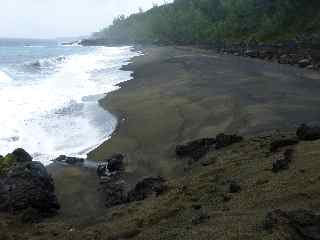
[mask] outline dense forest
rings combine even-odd
[[[253,39],[266,42],[287,39],[299,38],[314,36],[317,38],[320,25],[320,0],[175,0],[173,3],[157,6],[145,12],[141,11],[128,17],[120,16],[113,20],[113,24],[99,32],[94,34],[93,38],[105,43],[143,43],[208,44],[219,41],[240,41]]]

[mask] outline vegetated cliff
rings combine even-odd
[[[82,44],[101,44],[146,43],[179,44],[211,44],[225,41],[232,42],[247,41],[245,40],[255,39],[262,42],[271,42],[279,40],[294,40],[301,42],[312,44],[319,44],[320,1],[314,0],[307,1],[299,0],[175,0],[173,3],[157,6],[145,12],[140,12],[127,17],[120,16],[114,20],[112,25],[94,34],[92,39],[84,40]]]

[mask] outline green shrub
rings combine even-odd
[[[0,175],[2,175],[6,174],[6,173],[10,167],[14,165],[16,163],[16,159],[12,154],[8,154],[4,157],[0,156]]]

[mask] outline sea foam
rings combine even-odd
[[[2,71],[0,71],[0,84],[3,83],[8,83],[12,81],[12,78],[6,73]]]
[[[63,57],[63,61],[56,61],[54,71],[44,75],[39,74],[38,79],[17,84],[9,84],[5,87],[0,88],[0,107],[1,111],[0,122],[2,129],[0,133],[0,154],[4,154],[13,150],[18,147],[23,147],[33,155],[35,159],[47,164],[54,158],[62,154],[85,157],[86,153],[98,144],[106,140],[115,129],[117,121],[113,115],[105,111],[98,106],[98,100],[107,93],[118,88],[116,84],[130,79],[130,72],[120,70],[121,66],[128,63],[132,57],[138,55],[128,47],[98,47],[85,54],[74,54]],[[9,77],[0,72],[0,81],[11,81]],[[49,61],[40,60],[40,67]],[[50,64],[55,63],[51,59]]]

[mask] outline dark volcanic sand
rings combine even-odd
[[[174,146],[179,143],[201,137],[211,137],[221,132],[238,133],[244,135],[255,135],[259,133],[277,129],[291,129],[304,122],[310,122],[320,119],[320,112],[319,108],[320,100],[320,77],[319,73],[287,66],[251,59],[227,55],[220,55],[209,50],[202,50],[190,47],[150,47],[144,49],[145,55],[134,58],[134,62],[123,69],[134,71],[134,80],[121,84],[122,89],[111,93],[101,101],[102,106],[119,116],[120,126],[110,141],[103,144],[97,149],[90,153],[90,158],[98,160],[104,159],[106,155],[116,152],[127,154],[130,167],[139,171],[143,174],[155,174],[170,175],[176,173],[176,168],[178,164],[173,155]]]

